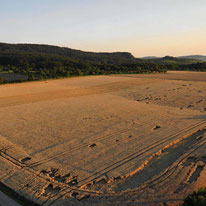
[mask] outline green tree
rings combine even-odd
[[[29,74],[28,77],[29,82],[30,81],[34,81],[35,79],[35,78],[34,74]]]
[[[206,188],[200,188],[197,192],[193,192],[192,194],[185,198],[183,204],[180,206],[205,206],[206,204]]]
[[[3,78],[0,76],[0,84],[3,84],[4,82]]]

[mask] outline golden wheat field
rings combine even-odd
[[[1,85],[0,92],[0,181],[20,195],[41,205],[166,205],[175,205],[190,193],[201,186],[205,186],[206,178],[206,72],[178,72],[174,71],[163,74],[119,75],[81,77],[46,81]]]

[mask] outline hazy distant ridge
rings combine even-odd
[[[195,59],[199,60],[206,61],[206,56],[200,55],[190,55],[186,56],[181,56],[177,58],[191,59]]]
[[[176,57],[173,58],[184,59],[190,59],[197,60],[206,61],[206,56],[202,55],[188,55],[184,56],[180,56]],[[166,57],[162,57],[150,56],[146,56],[141,58],[142,59],[162,59]]]
[[[142,59],[157,59],[161,57],[151,56],[144,56],[146,57],[142,57]]]

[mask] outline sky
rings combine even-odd
[[[132,53],[135,57],[152,56],[164,56],[168,55],[175,56],[190,55],[199,54],[206,55],[206,0],[0,0],[0,42],[15,43],[31,43],[57,45],[86,51],[105,52],[127,51]]]

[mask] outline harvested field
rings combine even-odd
[[[169,72],[165,74],[93,76],[5,85],[0,85],[0,181],[20,195],[41,205],[162,205],[175,205],[195,189],[206,185],[206,73],[200,72]]]

